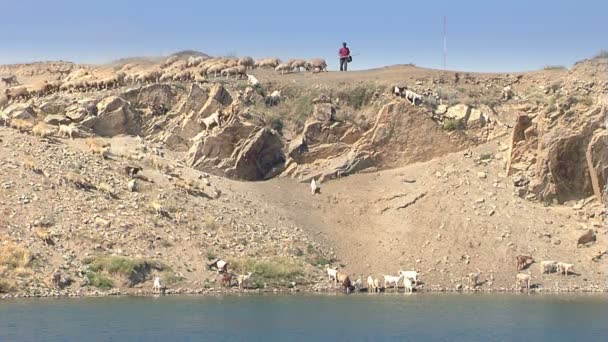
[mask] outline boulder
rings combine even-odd
[[[466,124],[468,120],[471,113],[471,107],[465,104],[458,104],[448,108],[446,114],[445,112],[445,117],[455,120],[460,120],[465,124]]]
[[[104,99],[97,104],[98,115],[91,128],[92,128],[95,133],[102,136],[113,136],[123,134],[139,135],[141,128],[141,117],[139,113],[132,108],[130,103],[119,97],[111,96]]]
[[[176,94],[169,84],[157,83],[155,84],[149,85],[142,87],[132,88],[121,94],[120,97],[138,107],[148,107],[156,105],[162,105],[167,108],[172,108],[175,104],[177,100]]]
[[[335,107],[330,103],[316,103],[314,106],[313,117],[317,120],[321,122],[324,122],[333,121],[336,111]]]
[[[67,103],[57,100],[52,100],[50,101],[46,101],[42,103],[38,106],[38,108],[42,114],[48,115],[53,114],[61,114],[65,112],[68,105]]]
[[[608,177],[608,135],[607,130],[603,129],[595,132],[588,145],[586,151],[586,156],[587,166],[589,170],[590,179],[594,195],[600,201],[606,203],[606,197],[608,193],[607,187]]]
[[[48,124],[57,126],[61,124],[66,125],[71,123],[70,119],[62,115],[48,115],[44,118],[44,122]]]
[[[4,109],[4,113],[10,118],[27,120],[31,120],[35,119],[37,115],[35,111],[32,106],[26,103],[16,103],[11,105]]]
[[[594,231],[595,230],[590,229],[589,230],[580,236],[577,240],[577,246],[590,244],[596,241],[596,235]]]

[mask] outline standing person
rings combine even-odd
[[[350,51],[345,42],[342,42],[342,47],[339,51],[340,67],[340,71],[347,71],[347,64],[351,61],[350,52]]]

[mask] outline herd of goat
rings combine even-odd
[[[271,68],[281,73],[306,71],[313,72],[327,71],[327,63],[322,59],[314,59],[310,60],[294,59],[282,63],[278,58],[268,58],[256,61],[251,57],[233,58],[190,57],[186,59],[180,59],[176,56],[172,56],[159,65],[144,67],[140,64],[128,63],[117,69],[95,70],[87,68],[74,69],[64,77],[63,73],[55,81],[44,81],[33,84],[20,85],[15,75],[1,78],[6,87],[4,94],[8,101],[26,100],[32,97],[44,96],[57,92],[86,92],[112,89],[129,85],[138,85],[172,82],[203,82],[208,78],[227,77],[248,78],[248,71],[256,68],[265,69]]]

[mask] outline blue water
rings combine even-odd
[[[608,341],[608,297],[604,295],[574,296],[542,295],[449,295],[417,294],[413,295],[288,296],[163,297],[159,298],[145,297],[96,298],[78,299],[25,299],[0,301],[0,341],[435,341]]]

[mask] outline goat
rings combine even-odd
[[[40,138],[45,138],[52,135],[54,133],[55,133],[56,129],[55,127],[44,122],[39,122],[39,123],[35,125],[32,129],[32,133],[35,135],[42,137]]]
[[[423,102],[422,101],[422,96],[414,92],[409,90],[405,90],[405,99],[413,105],[417,105],[417,101]]]
[[[151,208],[153,209],[156,214],[162,217],[170,218],[169,212],[168,211],[160,202],[156,201],[152,201],[150,204]]]
[[[367,279],[367,289],[368,293],[374,292],[375,293],[376,293],[378,289],[376,286],[376,284],[373,277],[370,274]]]
[[[161,277],[155,277],[153,285],[153,292],[158,293],[162,293],[164,289],[165,288],[161,285],[160,278]]]
[[[394,289],[397,289],[401,278],[401,276],[384,275],[384,288],[386,289],[388,284],[392,284],[394,285]]]
[[[137,186],[136,181],[137,180],[133,179],[128,182],[128,189],[130,192],[134,192],[137,191]]]
[[[417,280],[418,272],[416,271],[407,271],[399,270],[398,274],[404,277],[404,279],[408,279],[413,280],[415,284],[417,284]]]
[[[482,271],[478,269],[477,268],[477,272],[473,272],[468,274],[469,283],[469,287],[473,289],[477,287],[479,284],[479,278],[482,273]]]
[[[350,280],[349,276],[345,275],[344,279],[341,281],[342,285],[344,288],[347,294],[349,294],[352,286],[351,280]]]
[[[312,195],[314,195],[318,193],[320,193],[320,182],[315,181],[314,177],[311,181],[310,186]]]
[[[557,264],[555,261],[541,261],[540,266],[541,270],[541,274],[547,273],[551,273],[555,271],[556,270]]]
[[[142,167],[130,166],[126,166],[125,169],[125,173],[127,174],[129,178],[132,178],[144,169],[140,168]]]
[[[59,127],[58,133],[63,136],[69,137],[72,141],[73,139],[74,133],[78,133],[79,131],[77,126],[73,124],[67,125],[60,124]]]
[[[517,271],[525,269],[534,262],[533,258],[531,256],[523,255],[519,255],[516,257],[517,265]]]
[[[596,237],[595,232],[591,229],[586,232],[586,233],[579,237],[578,241],[577,242],[577,247],[579,247],[581,245],[586,245],[596,241]]]
[[[340,272],[337,272],[337,274],[336,278],[338,283],[343,283],[348,277],[348,275],[344,273]]]
[[[277,90],[274,90],[270,95],[266,96],[265,101],[265,105],[268,107],[276,106],[280,101],[281,95],[281,91]]]
[[[106,143],[100,142],[94,139],[87,139],[87,142],[86,142],[89,147],[89,151],[94,154],[98,154],[104,159],[106,158],[109,152],[111,147],[110,143]]]
[[[47,245],[54,245],[55,243],[52,237],[52,235],[50,231],[46,229],[37,229],[35,232],[36,236],[41,240]]]
[[[355,292],[359,292],[361,289],[363,285],[362,280],[361,278],[358,278],[354,283],[353,285]]]
[[[222,285],[228,287],[232,286],[232,281],[233,275],[232,273],[224,272],[222,276]]]
[[[220,114],[219,112],[215,112],[205,118],[201,119],[202,124],[204,124],[206,130],[210,129],[213,124],[214,124],[219,127],[220,127]]]
[[[525,282],[527,290],[531,289],[530,288],[531,276],[530,274],[522,273],[518,273],[516,276],[516,287],[521,287],[521,284]]]
[[[229,263],[225,261],[220,259],[217,259],[211,263],[207,265],[209,269],[216,268],[217,273],[225,273],[228,271],[228,267]]]
[[[252,274],[252,272],[248,272],[247,274],[238,275],[237,277],[237,281],[239,289],[242,288],[242,284],[249,281],[250,278]]]
[[[327,270],[328,278],[330,282],[332,279],[332,277],[337,284],[337,275],[338,273],[337,268],[331,268],[328,266],[326,270]]]
[[[85,177],[79,174],[72,172],[68,172],[63,175],[64,180],[73,184],[76,188],[81,189],[90,190],[88,189],[93,189],[94,187]]]
[[[410,279],[410,278],[404,276],[403,280],[404,284],[404,293],[412,293],[413,291],[413,287],[412,282]]]
[[[574,265],[572,264],[561,262],[556,263],[557,271],[559,274],[563,274],[567,276],[570,269],[573,268]]]

